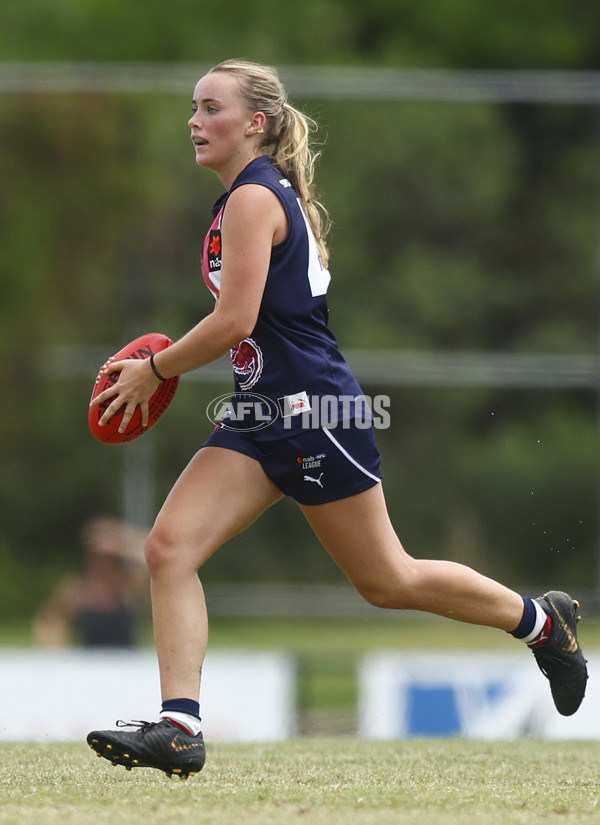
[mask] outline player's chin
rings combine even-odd
[[[216,171],[216,165],[211,161],[210,157],[207,153],[202,151],[206,147],[196,147],[195,159],[197,166],[207,169],[211,171]]]

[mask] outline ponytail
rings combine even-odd
[[[317,130],[316,122],[289,104],[285,90],[275,69],[248,61],[228,60],[212,68],[212,72],[222,71],[236,74],[239,78],[242,95],[250,111],[262,111],[266,117],[264,136],[262,147],[278,170],[289,180],[297,194],[315,237],[323,267],[327,268],[329,256],[326,239],[330,226],[330,220],[326,208],[315,198],[314,183],[315,164],[320,155],[311,148],[310,133]]]

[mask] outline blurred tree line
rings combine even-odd
[[[212,307],[199,273],[200,248],[220,186],[216,177],[195,167],[187,128],[193,81],[188,96],[39,93],[0,96],[0,269],[0,348],[4,395],[0,424],[2,459],[0,543],[0,617],[29,616],[61,570],[78,562],[80,526],[98,513],[120,514],[123,450],[95,443],[87,431],[87,402],[94,377],[57,378],[50,359],[55,346],[97,347],[109,355],[133,336],[154,328],[177,338]],[[318,174],[320,193],[333,216],[331,322],[343,348],[578,354],[597,352],[599,112],[587,106],[293,99],[319,122],[323,151]],[[515,585],[595,586],[598,524],[598,410],[594,391],[397,388],[380,381],[364,391],[391,395],[392,427],[378,434],[391,513],[409,553],[462,560]],[[600,56],[596,35],[599,10],[536,0],[489,5],[405,0],[324,0],[258,5],[229,0],[226,13],[191,0],[141,4],[140,0],[33,0],[5,7],[0,32],[0,61],[155,61],[197,63],[199,73],[225,57],[242,56],[283,66],[317,64],[398,67],[596,69]],[[340,576],[290,503],[285,501],[208,564],[203,578],[211,580],[335,580]],[[170,413],[151,434],[159,504],[177,475],[211,430],[204,409],[227,385],[184,381]]]

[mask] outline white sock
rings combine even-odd
[[[543,628],[548,617],[543,609],[536,600],[532,600],[536,610],[536,619],[534,627],[531,633],[526,637],[520,640],[527,644],[534,640],[539,635]]]
[[[166,719],[172,721],[187,730],[191,736],[197,736],[201,730],[201,721],[196,717],[192,715],[180,712],[172,711],[162,711],[160,714],[160,719]]]

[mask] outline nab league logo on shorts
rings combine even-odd
[[[263,358],[262,351],[256,342],[250,338],[246,338],[230,350],[230,356],[235,378],[239,385],[240,390],[244,391],[249,389],[254,386],[261,376],[263,368]]]
[[[279,415],[279,409],[276,403],[268,397],[252,392],[238,393],[233,396],[229,393],[222,395],[210,402],[206,410],[207,417],[219,429],[224,429],[240,431],[251,431],[265,428],[275,421]]]

